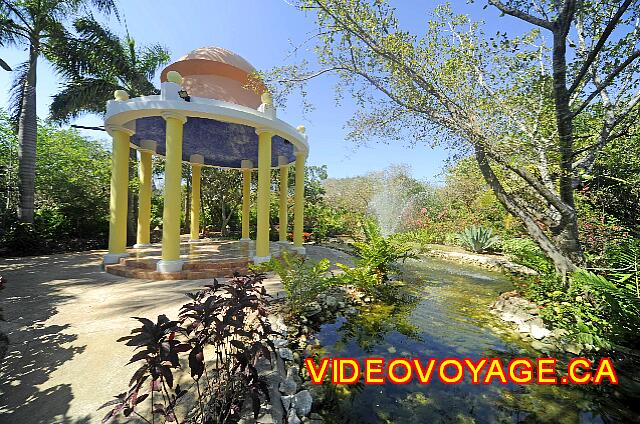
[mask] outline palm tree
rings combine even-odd
[[[34,207],[37,121],[36,108],[36,75],[38,59],[56,38],[65,33],[63,23],[65,19],[91,6],[104,13],[117,12],[114,0],[0,0],[0,44],[28,46],[28,60],[17,68],[17,75],[12,90],[12,115],[18,124],[19,154],[19,190],[20,198],[18,214],[20,221],[28,223],[33,223]]]
[[[59,38],[49,52],[48,58],[65,81],[60,92],[54,96],[50,108],[51,118],[58,121],[68,121],[82,113],[104,113],[107,100],[113,99],[114,91],[120,89],[126,90],[133,97],[160,93],[152,81],[158,68],[169,61],[170,55],[164,47],[158,44],[137,48],[134,39],[127,33],[123,40],[91,18],[79,18],[73,23],[78,36]],[[136,209],[136,193],[129,189],[128,214],[128,243],[133,244],[135,235]],[[130,150],[132,160],[129,167],[130,179],[135,175],[135,150]]]
[[[57,39],[48,57],[58,73],[67,81],[62,84],[62,90],[54,96],[50,108],[51,117],[55,120],[66,121],[84,112],[104,113],[107,100],[113,99],[114,90],[126,90],[131,97],[158,94],[159,90],[151,82],[160,66],[166,64],[170,58],[168,51],[159,44],[137,48],[134,39],[128,34],[122,39],[101,25],[91,17],[78,19],[73,23],[78,36]]]

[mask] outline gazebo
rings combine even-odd
[[[127,259],[153,247],[150,243],[151,171],[152,155],[164,156],[165,160],[164,191],[161,255],[154,263],[153,276],[182,273],[190,257],[181,253],[181,237],[180,233],[182,162],[191,165],[190,243],[200,243],[200,169],[207,166],[238,170],[243,175],[242,232],[241,242],[249,246],[250,260],[257,264],[271,259],[272,246],[269,241],[270,173],[275,167],[280,172],[279,203],[279,248],[291,248],[304,255],[303,237],[304,165],[309,149],[304,126],[295,128],[278,118],[270,95],[263,86],[261,95],[246,86],[255,69],[239,55],[218,47],[196,49],[164,69],[161,74],[161,92],[157,95],[130,98],[124,90],[118,90],[107,104],[105,127],[113,139],[110,208],[109,251],[102,261],[109,272],[110,265],[126,263]],[[128,252],[126,245],[127,219],[128,165],[130,148],[138,150],[140,186],[136,244]],[[287,223],[288,170],[292,163],[295,167],[293,246],[287,240]],[[253,170],[257,170],[257,224],[254,250],[249,228],[251,179]]]

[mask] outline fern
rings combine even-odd
[[[632,242],[628,243],[623,247],[615,250],[615,261],[617,269],[610,274],[618,284],[625,287],[626,289],[634,292],[636,297],[640,298],[640,244],[635,239]]]
[[[624,338],[637,338],[640,333],[640,300],[633,291],[624,286],[618,286],[604,277],[584,270],[579,270],[571,276],[572,290],[580,290],[588,297],[593,299],[592,305],[595,307],[601,306],[602,310],[598,312],[598,315],[605,317],[611,325],[613,333],[617,336]],[[603,305],[599,305],[598,301],[603,302]]]

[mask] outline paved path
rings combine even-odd
[[[127,279],[101,272],[100,264],[103,251],[86,252],[0,260],[0,273],[9,281],[0,295],[7,323],[0,321],[0,329],[8,334],[10,341],[9,349],[0,369],[0,424],[78,424],[99,423],[105,412],[95,410],[113,396],[125,390],[129,378],[135,369],[133,365],[124,367],[132,353],[130,348],[115,340],[128,333],[137,323],[129,317],[140,316],[153,318],[162,313],[175,318],[179,308],[186,300],[185,293],[202,287],[207,280],[177,281],[158,281]],[[349,263],[349,256],[331,249],[309,246],[309,256],[314,259],[328,257],[334,261]],[[271,295],[281,293],[281,282],[274,277],[264,282]]]

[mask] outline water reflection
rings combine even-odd
[[[501,357],[504,363],[515,357],[527,356],[533,358],[540,355],[505,329],[505,325],[488,312],[488,306],[500,292],[513,288],[508,278],[499,274],[435,259],[407,262],[404,278],[411,283],[401,289],[405,296],[400,302],[388,302],[369,305],[351,319],[323,325],[318,336],[321,346],[317,352],[321,356],[337,356],[361,358],[369,356],[383,357],[386,361],[396,357],[468,357],[474,360],[484,357]],[[366,385],[329,387],[325,395],[333,404],[331,413],[325,416],[327,422],[372,423],[594,423],[640,422],[637,403],[612,386],[594,386],[484,385],[473,385],[468,381],[455,385],[445,385],[434,379],[428,386],[419,384],[370,386]]]

